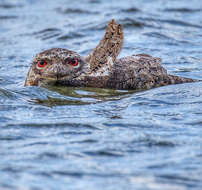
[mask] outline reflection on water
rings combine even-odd
[[[22,0],[1,0],[0,5],[0,145],[0,189],[68,189],[139,189],[164,189],[171,190],[201,189],[202,185],[201,179],[202,173],[201,159],[202,133],[201,125],[202,103],[202,87],[201,82],[168,86],[140,92],[105,89],[61,87],[62,86],[28,87],[23,86],[27,72],[34,55],[43,50],[55,47],[67,48],[76,51],[82,55],[88,55],[103,36],[107,22],[112,18],[116,18],[124,27],[125,38],[124,47],[120,57],[137,53],[147,53],[163,59],[163,65],[169,73],[191,78],[202,79],[201,58],[202,30],[202,5],[200,0],[193,0],[190,4],[185,0],[164,1],[160,0],[142,1],[123,1],[91,0],[79,1],[60,0],[56,1]]]

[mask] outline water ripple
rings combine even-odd
[[[75,9],[71,8],[61,9],[63,8],[58,8],[56,9],[59,13],[68,14],[98,14],[99,12],[98,11],[94,11],[84,10],[76,8]]]
[[[37,53],[53,47],[60,47],[69,48],[83,55],[88,54],[97,46],[105,31],[106,26],[110,19],[114,18],[123,25],[125,37],[124,44],[120,58],[135,53],[147,53],[163,59],[163,65],[169,73],[187,77],[201,79],[202,73],[201,64],[202,24],[201,20],[202,14],[201,0],[195,0],[187,4],[186,0],[168,2],[160,0],[152,1],[133,1],[129,0],[121,1],[91,0],[81,1],[60,0],[54,1],[25,0],[15,1],[0,1],[0,37],[0,131],[0,189],[59,189],[63,190],[70,189],[115,189],[161,189],[170,190],[201,189],[202,184],[201,180],[202,172],[201,159],[202,119],[202,87],[200,82],[187,84],[167,86],[140,92],[132,91],[121,91],[109,89],[77,88],[56,86],[36,87],[22,87],[33,56]]]
[[[164,9],[164,11],[169,12],[178,12],[185,13],[189,13],[192,14],[190,13],[201,12],[202,10],[202,9],[198,9],[184,8],[166,8],[168,9]]]

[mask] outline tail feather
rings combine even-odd
[[[172,75],[168,75],[169,79],[169,83],[172,84],[188,83],[194,82],[198,82],[199,80],[188,78],[178,76]]]

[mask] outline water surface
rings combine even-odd
[[[163,65],[171,74],[198,79],[202,79],[202,4],[200,0],[187,1],[139,0],[135,1],[79,0],[75,1],[65,0],[50,1],[46,0],[1,0],[0,5],[0,145],[0,189],[29,189],[33,190],[48,189],[77,189],[100,190],[107,189],[172,190],[185,190],[196,189],[201,190],[202,184],[202,88],[202,82],[189,84],[173,85],[140,92],[134,92],[86,88],[52,87],[44,88],[23,86],[26,75],[34,55],[43,50],[55,47],[67,48],[78,52],[82,55],[87,55],[98,43],[104,34],[106,25],[110,19],[115,18],[124,26],[125,38],[124,47],[120,57],[137,53],[146,53],[163,58]]]

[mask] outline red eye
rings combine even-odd
[[[40,68],[42,68],[46,66],[47,64],[47,62],[43,60],[39,61],[38,60],[37,66]]]
[[[69,61],[69,64],[73,66],[78,66],[79,62],[78,59],[73,59]]]

